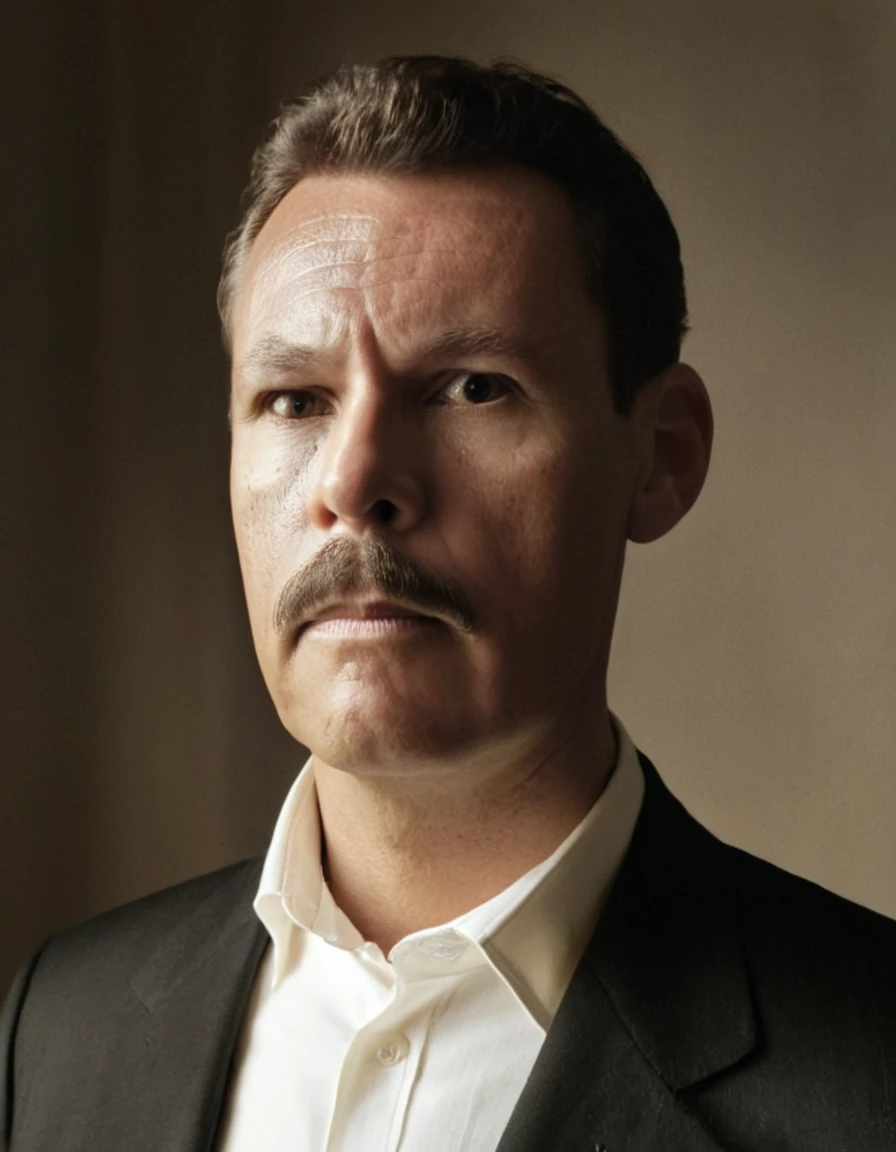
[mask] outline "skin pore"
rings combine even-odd
[[[697,499],[708,463],[713,421],[704,387],[692,369],[676,364],[651,382],[628,417],[614,411],[606,366],[606,335],[600,309],[586,290],[579,234],[563,193],[536,173],[510,167],[399,175],[317,175],[300,181],[276,208],[250,250],[234,312],[231,499],[255,648],[269,690],[286,729],[312,752],[328,881],[343,912],[385,953],[408,932],[444,922],[490,898],[553,851],[599,798],[616,752],[606,699],[606,672],[626,539],[649,541],[669,530]]]

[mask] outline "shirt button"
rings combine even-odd
[[[409,1051],[409,1043],[406,1036],[399,1034],[393,1034],[383,1039],[376,1052],[377,1059],[383,1066],[392,1066],[405,1059]]]

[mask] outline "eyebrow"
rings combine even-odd
[[[534,359],[534,351],[524,342],[496,328],[477,327],[469,329],[452,329],[443,333],[419,349],[415,357],[423,362],[445,362],[486,355],[510,357],[515,360]],[[317,367],[330,358],[326,352],[312,347],[289,342],[276,335],[267,335],[260,338],[244,356],[237,368],[237,376],[251,377],[273,371],[285,374],[302,372]]]
[[[321,354],[313,348],[289,342],[276,335],[268,335],[259,339],[242,359],[237,367],[237,376],[251,376],[272,370],[284,373],[297,372],[320,363],[322,359]]]
[[[444,361],[472,356],[488,355],[508,356],[514,359],[526,359],[532,357],[532,350],[522,341],[498,329],[493,328],[451,329],[422,348],[423,359]]]

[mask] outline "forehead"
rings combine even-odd
[[[583,249],[575,217],[563,192],[537,173],[510,167],[396,175],[314,175],[299,182],[274,210],[249,251],[234,312],[234,359],[236,363],[260,339],[318,345],[340,344],[365,329],[394,353],[411,352],[414,341],[432,339],[445,329],[518,329],[517,335],[560,337],[579,317],[594,325],[594,306],[585,288]]]

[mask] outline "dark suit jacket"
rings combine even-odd
[[[571,983],[497,1152],[892,1152],[896,1149],[896,924],[717,841],[685,812],[644,759],[648,790],[631,845],[601,920]],[[100,917],[51,940],[19,976],[4,1010],[0,1039],[5,1095],[1,1147],[16,1152],[205,1152],[213,1147],[234,1049],[266,937],[251,908],[261,863],[253,860],[201,878]],[[439,1133],[434,1129],[430,1148],[439,1152]]]

